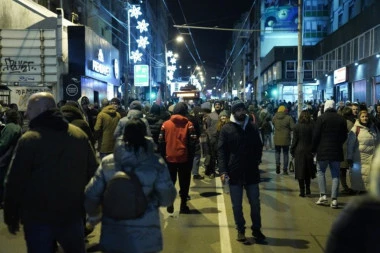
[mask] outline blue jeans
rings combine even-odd
[[[30,222],[26,222],[24,225],[24,238],[25,238],[28,250],[28,253],[54,253],[57,241],[60,244],[65,253],[86,253],[85,246],[84,227],[82,218],[77,220],[77,221],[69,223],[53,224],[46,224]]]
[[[245,189],[248,199],[250,206],[250,215],[252,223],[251,230],[260,230],[261,228],[260,197],[259,184],[240,185],[234,184],[230,184],[230,196],[232,204],[234,218],[236,227],[239,232],[245,232],[245,226],[246,222],[244,218],[243,211],[242,203],[243,199],[243,187]]]
[[[200,162],[201,154],[195,154],[192,165],[192,175],[199,175],[199,170]]]
[[[281,146],[275,145],[275,155],[276,165],[278,165],[278,167],[281,163],[281,149],[283,152],[283,170],[286,171],[287,171],[289,162],[289,146]]]
[[[326,186],[326,181],[325,174],[328,164],[330,168],[332,179],[331,198],[336,200],[338,196],[339,186],[340,162],[338,161],[318,161],[317,172],[317,176],[319,189],[321,195],[326,195],[327,191]]]

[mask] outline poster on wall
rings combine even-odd
[[[264,21],[265,30],[282,29],[288,32],[292,31],[296,32],[298,24],[298,0],[266,0],[265,3],[263,16],[262,20]]]
[[[35,93],[40,92],[48,92],[52,93],[52,89],[45,87],[15,86],[8,86],[11,90],[11,103],[15,103],[17,104],[20,111],[26,111],[27,106],[27,102],[30,96]]]

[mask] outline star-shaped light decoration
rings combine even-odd
[[[167,54],[167,56],[165,57],[169,58],[173,57],[174,53],[173,55],[173,51],[168,51]]]
[[[170,71],[174,72],[177,68],[175,65],[169,65],[168,67],[168,71]]]
[[[145,23],[147,22],[143,19],[140,23],[140,21],[137,21],[138,25],[136,27],[139,31],[140,29],[140,33],[145,32],[143,31],[148,31],[147,27],[149,26],[149,23]]]
[[[174,78],[174,72],[169,72],[167,76],[168,78],[168,80],[173,80]]]
[[[141,61],[142,53],[138,52],[140,51],[138,50],[131,52],[131,54],[130,58],[133,59],[134,63],[138,62],[136,61]]]
[[[170,59],[170,63],[175,64],[177,60],[177,59],[173,57]]]
[[[140,10],[140,7],[136,7],[136,5],[133,5],[131,10],[130,8],[129,11],[131,17],[135,17],[137,20],[139,16],[143,14],[142,13]]]
[[[145,36],[145,37],[140,36],[139,39],[135,40],[138,42],[138,46],[139,48],[143,48],[145,49],[148,44],[150,44],[148,40],[148,37]]]

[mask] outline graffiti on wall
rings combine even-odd
[[[21,59],[13,59],[9,57],[5,58],[4,57],[3,69],[2,67],[2,72],[9,73],[19,73],[36,72],[37,70],[34,61],[30,61]]]
[[[51,89],[47,87],[8,87],[12,90],[11,95],[11,99],[12,103],[16,103],[18,106],[20,111],[26,111],[27,102],[30,96],[35,93],[40,92],[48,92],[52,93]]]

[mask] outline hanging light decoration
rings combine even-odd
[[[130,59],[132,59],[134,63],[136,63],[142,61],[143,53],[139,51],[139,48],[145,49],[148,44],[150,44],[147,36],[143,36],[144,31],[145,32],[147,33],[149,24],[143,18],[140,22],[139,18],[142,14],[141,9],[142,8],[137,5],[131,5],[129,9],[128,8],[130,18],[134,18],[137,22],[137,26],[134,27],[139,31],[140,35],[138,39],[136,39],[137,48],[130,52]],[[132,25],[128,28],[131,29]]]
[[[168,51],[166,55],[167,59],[167,61],[168,65],[166,69],[167,69],[167,83],[170,84],[174,79],[174,73],[177,68],[176,65],[177,60],[174,53],[172,51]]]

